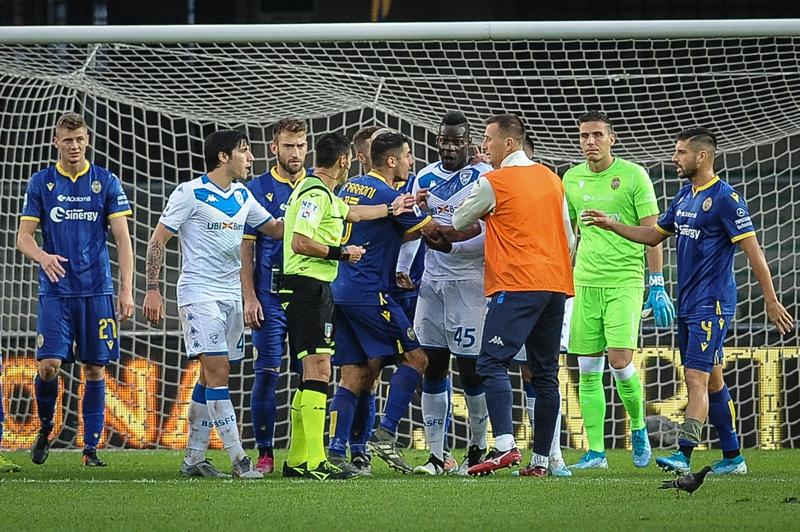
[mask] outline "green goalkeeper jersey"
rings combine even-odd
[[[613,163],[604,171],[597,173],[591,171],[586,162],[570,168],[565,174],[563,179],[570,217],[573,221],[578,220],[580,239],[574,272],[574,282],[576,286],[597,287],[642,287],[644,276],[644,246],[625,239],[612,232],[584,225],[580,220],[580,213],[587,209],[596,209],[625,224],[638,226],[641,219],[659,213],[653,185],[645,168],[615,156]]]

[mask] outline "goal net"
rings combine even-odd
[[[800,36],[755,22],[744,33],[702,37],[714,25],[703,23],[659,35],[656,30],[592,38],[568,25],[515,25],[495,38],[468,25],[419,25],[405,38],[402,25],[351,27],[259,27],[235,28],[214,42],[197,27],[184,38],[161,31],[160,43],[143,27],[117,39],[104,38],[103,27],[74,31],[60,42],[43,42],[36,37],[0,44],[0,152],[3,162],[0,221],[2,331],[6,416],[4,447],[29,447],[38,426],[34,396],[37,269],[15,249],[15,235],[25,184],[32,173],[54,162],[53,125],[60,114],[73,109],[86,117],[92,137],[90,159],[117,172],[134,207],[131,229],[136,260],[136,319],[121,326],[122,358],[108,369],[105,446],[145,448],[180,448],[186,444],[186,410],[198,367],[184,359],[174,293],[180,262],[176,238],[169,245],[166,263],[167,318],[159,328],[148,326],[141,313],[146,243],[172,189],[203,172],[202,140],[216,128],[242,128],[252,138],[256,176],[274,164],[269,147],[272,124],[286,116],[306,118],[310,125],[309,167],[313,162],[313,140],[322,132],[339,131],[350,137],[359,127],[375,124],[397,129],[411,137],[418,168],[437,158],[434,140],[438,122],[447,110],[462,110],[472,122],[474,143],[480,142],[485,117],[502,111],[520,114],[533,136],[537,158],[561,173],[580,160],[575,116],[588,109],[602,109],[610,115],[618,136],[615,154],[646,166],[654,182],[662,210],[681,184],[670,161],[677,132],[693,125],[709,126],[718,133],[722,152],[716,170],[747,198],[782,303],[797,314],[800,171]],[[768,325],[762,293],[741,252],[735,262],[739,302],[726,346],[726,379],[737,407],[737,427],[744,447],[800,446],[800,376],[796,335],[781,340]],[[644,378],[648,420],[655,445],[673,445],[686,400],[673,329],[658,332],[649,320],[642,323],[641,347],[634,358]],[[55,433],[57,446],[81,446],[80,366],[63,367]],[[562,356],[563,445],[581,448],[585,443],[578,401],[576,360]],[[249,411],[253,356],[232,370],[231,388],[245,444],[254,444]],[[608,447],[629,446],[626,414],[606,370],[605,383],[609,404],[606,431]],[[296,380],[284,366],[279,384],[276,447],[288,443],[289,394]],[[466,408],[459,379],[454,377],[452,430],[458,448],[466,445]],[[425,445],[418,396],[401,428],[401,440],[418,448]],[[531,438],[518,371],[514,370],[516,435],[521,443]],[[665,274],[671,295],[676,296],[674,242],[665,250]],[[716,432],[705,432],[705,445],[716,446]]]

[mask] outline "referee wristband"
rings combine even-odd
[[[387,216],[393,216],[394,212],[394,209],[393,204],[389,203],[386,204],[387,210]]]
[[[343,248],[338,246],[328,246],[328,251],[325,258],[329,260],[342,260]]]

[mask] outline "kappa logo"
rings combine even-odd
[[[215,195],[211,194],[207,197],[206,202],[209,203],[213,203],[219,200],[217,198]]]
[[[501,337],[499,336],[494,336],[494,337],[490,339],[488,343],[490,343],[501,346],[504,346],[504,342],[503,342]]]

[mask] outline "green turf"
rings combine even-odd
[[[78,452],[52,452],[45,466],[32,465],[26,453],[4,453],[23,467],[22,473],[0,474],[0,530],[204,530],[280,529],[285,530],[535,530],[539,528],[573,530],[731,530],[735,529],[798,530],[800,521],[800,489],[800,450],[778,451],[750,451],[745,454],[751,472],[745,477],[710,478],[693,497],[656,489],[661,479],[671,478],[654,467],[636,471],[627,452],[609,452],[610,470],[582,472],[570,479],[516,478],[506,470],[488,478],[430,477],[404,476],[376,463],[374,478],[341,482],[289,481],[274,475],[262,481],[186,480],[176,474],[182,454],[163,451],[105,451],[100,454],[110,465],[105,469],[84,469]],[[697,452],[694,461],[697,467],[718,457],[718,452]],[[421,452],[407,452],[411,464],[425,460]],[[215,463],[227,466],[229,462],[223,453],[213,452]],[[566,456],[568,462],[576,460],[579,454],[570,451]]]

